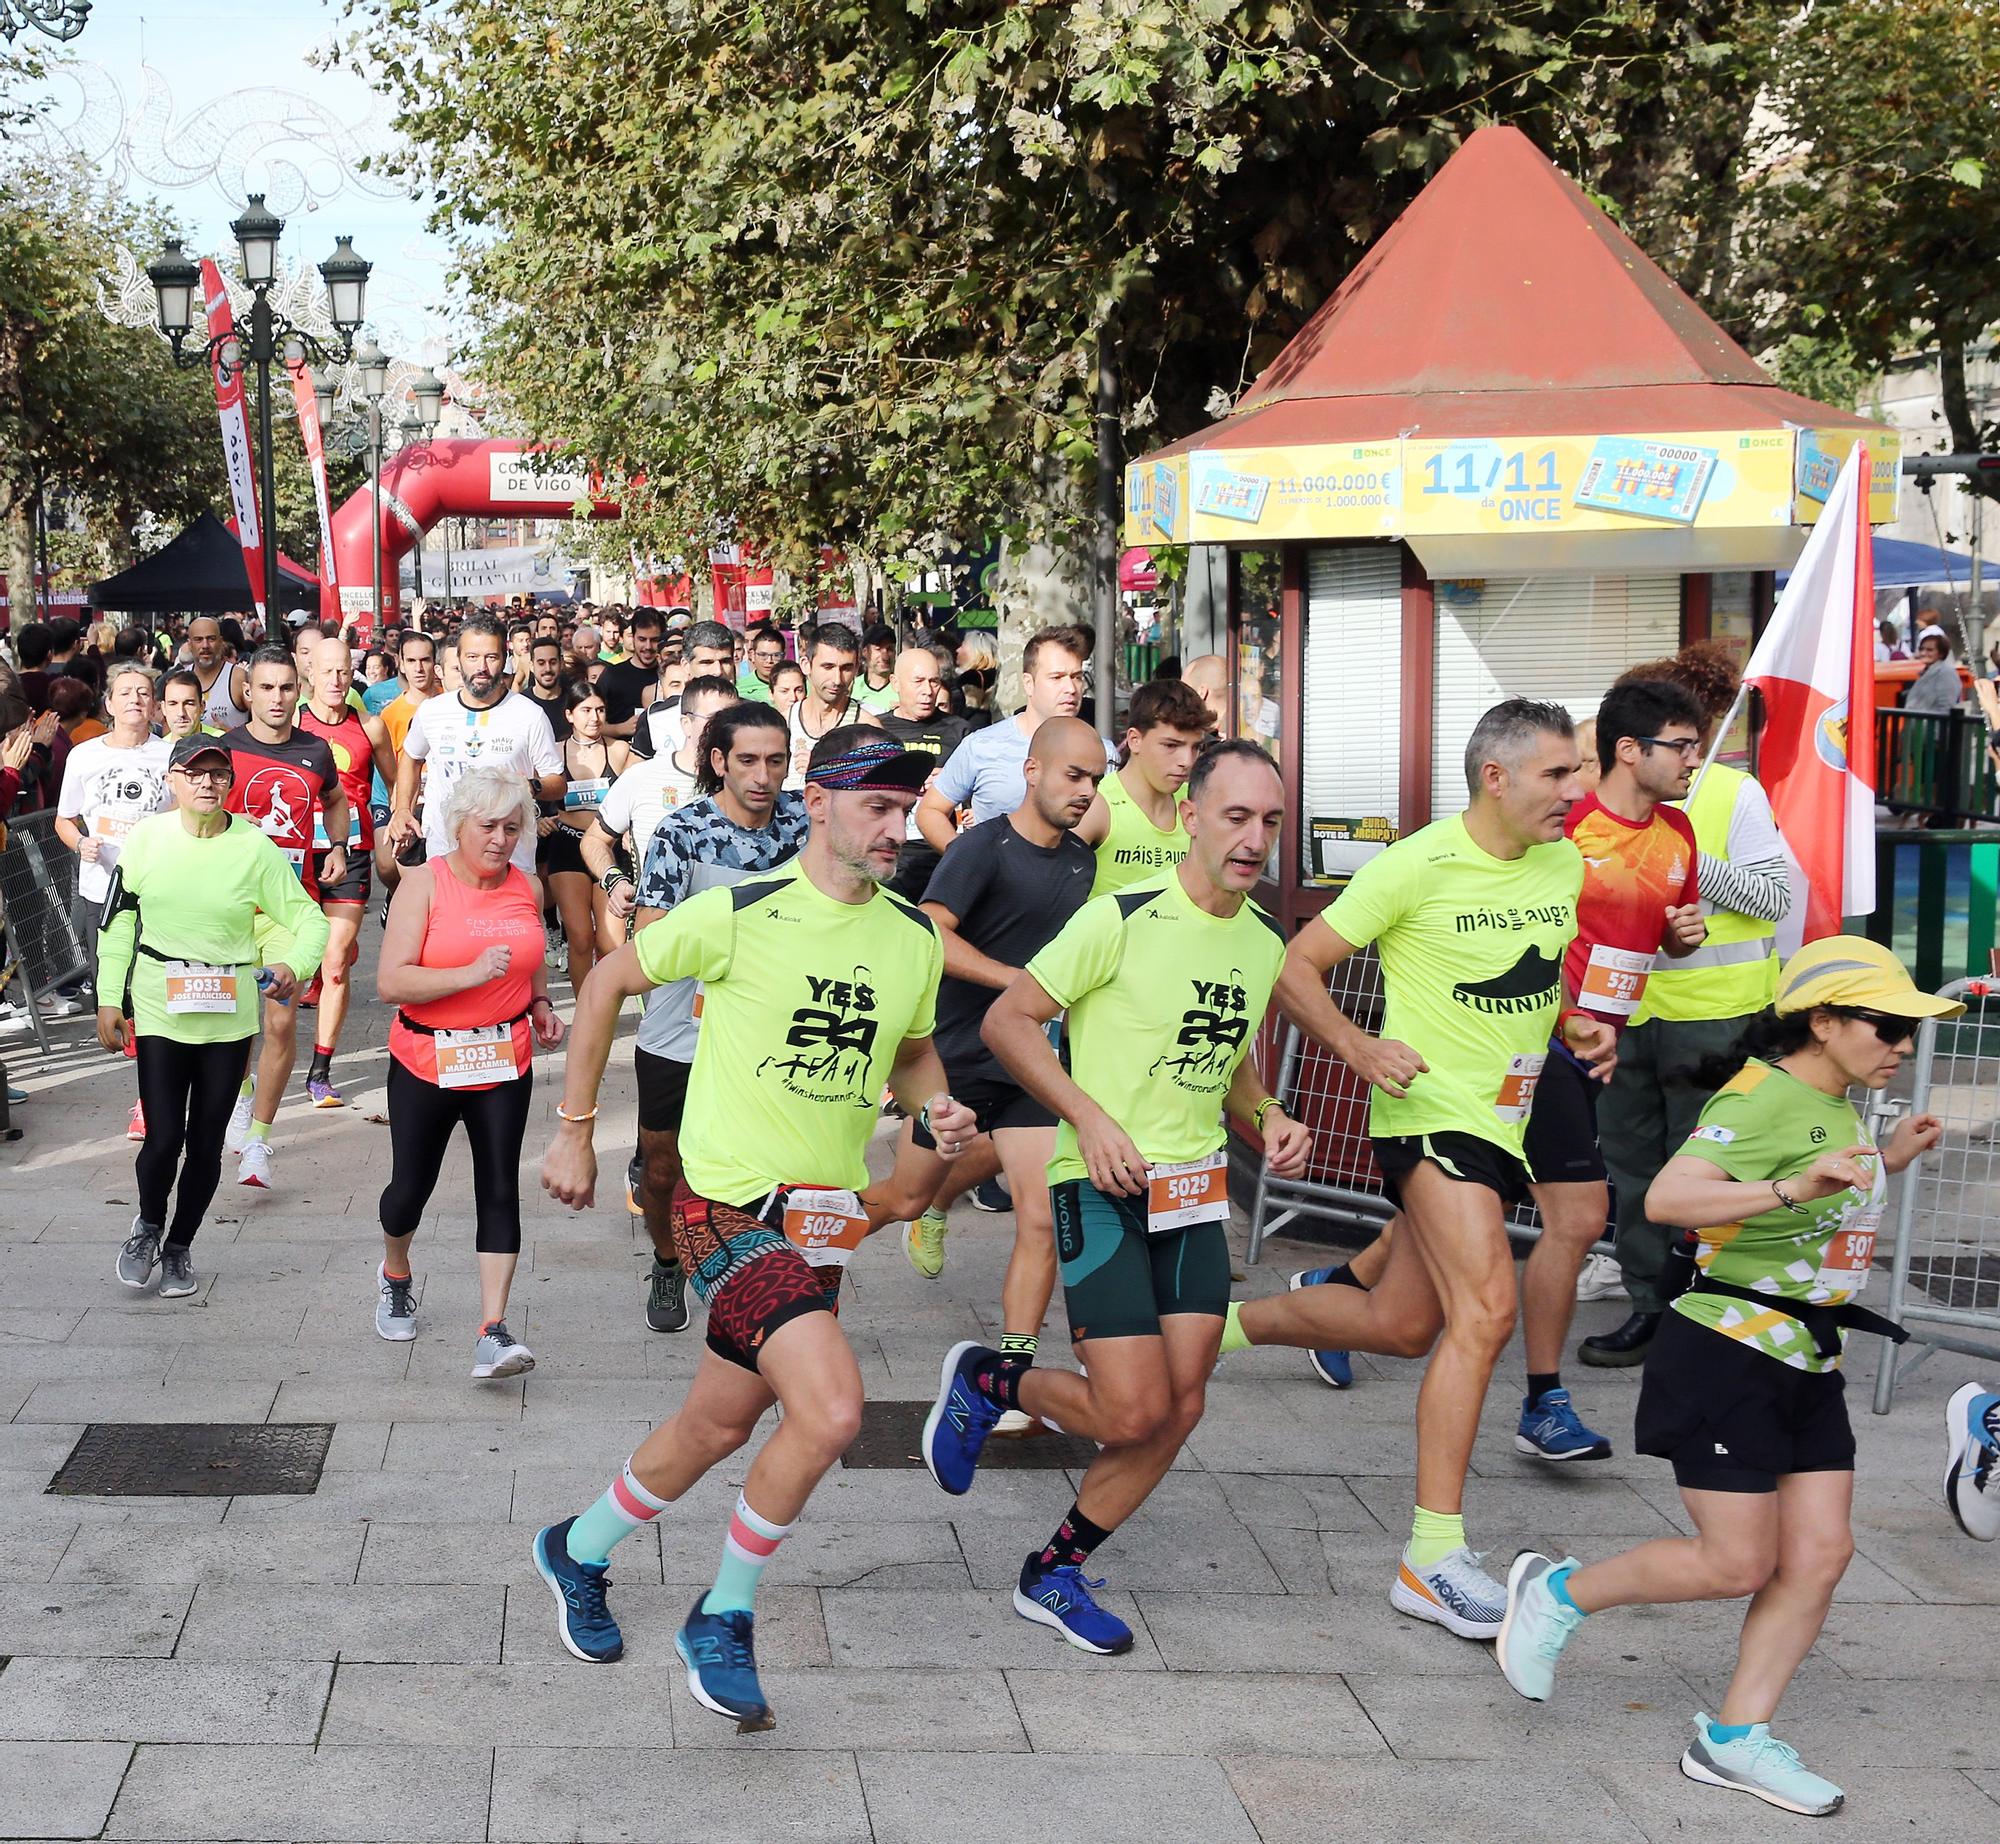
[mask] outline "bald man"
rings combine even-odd
[[[1025,799],[1014,812],[959,835],[944,854],[921,904],[941,932],[945,962],[934,1037],[952,1095],[972,1109],[982,1134],[967,1154],[947,1165],[920,1124],[906,1122],[895,1171],[899,1205],[928,1204],[904,1229],[904,1248],[917,1272],[933,1279],[941,1272],[947,1208],[952,1197],[1000,1168],[1006,1175],[1015,1210],[1016,1239],[1003,1284],[1003,1351],[1032,1361],[1057,1274],[1046,1167],[1054,1151],[1055,1117],[1011,1078],[981,1039],[981,1026],[993,1000],[1087,900],[1095,876],[1096,854],[1075,835],[1108,768],[1103,742],[1083,720],[1062,716],[1044,721],[1032,735],[1025,767]],[[1023,1416],[997,1432],[1025,1432],[1030,1422]]]
[[[1182,670],[1181,679],[1198,693],[1209,713],[1214,731],[1219,736],[1228,734],[1228,709],[1229,675],[1227,663],[1221,654],[1207,654],[1185,661]]]
[[[892,681],[895,698],[893,706],[876,714],[876,721],[908,749],[928,751],[936,756],[939,771],[967,734],[965,721],[944,711],[941,666],[936,652],[921,645],[904,648],[895,661]],[[920,902],[939,863],[941,852],[920,833],[913,811],[895,875],[888,887],[911,902]]]

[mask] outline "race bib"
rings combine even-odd
[[[1588,1011],[1627,1018],[1638,1009],[1654,959],[1651,953],[1595,945],[1591,949],[1576,1003]]]
[[[867,1218],[857,1194],[853,1190],[799,1189],[787,1194],[784,1212],[784,1234],[809,1265],[845,1267],[869,1230]]]
[[[515,1062],[512,1025],[506,1023],[458,1030],[437,1030],[435,1037],[438,1086],[443,1089],[461,1089],[517,1080],[520,1073]]]
[[[601,804],[611,785],[610,779],[600,778],[592,780],[574,781],[567,784],[563,800],[565,809],[594,808]]]
[[[102,841],[115,844],[123,841],[132,831],[137,823],[136,818],[128,814],[120,813],[100,812],[91,817],[90,832]]]
[[[322,852],[331,848],[332,843],[326,829],[324,809],[316,806],[313,815],[314,845],[317,850]],[[360,809],[350,803],[350,827],[346,843],[352,848],[361,844],[362,831]]]
[[[1817,1288],[1856,1295],[1864,1291],[1871,1273],[1873,1250],[1885,1204],[1873,1201],[1849,1224],[1834,1232],[1824,1249],[1815,1281]]]
[[[304,848],[279,847],[281,854],[296,876],[304,880],[307,853]]]
[[[1225,1220],[1228,1214],[1226,1153],[1219,1149],[1208,1157],[1188,1162],[1147,1166],[1147,1233],[1157,1234],[1200,1223]]]
[[[164,962],[166,1010],[173,1015],[210,1014],[234,1014],[238,1008],[238,971],[235,967],[176,960]]]
[[[1496,1118],[1505,1123],[1518,1123],[1528,1117],[1535,1089],[1546,1060],[1546,1051],[1512,1056],[1493,1105]]]

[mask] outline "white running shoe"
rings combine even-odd
[[[252,1095],[239,1094],[232,1110],[225,1134],[224,1147],[226,1152],[241,1153],[248,1140],[254,1100]]]
[[[536,1361],[531,1351],[516,1340],[502,1321],[491,1326],[477,1340],[472,1375],[475,1380],[507,1378],[533,1369]]]
[[[992,1431],[993,1436],[1000,1438],[1024,1438],[1041,1432],[1044,1424],[1022,1410],[1010,1408],[1001,1414]]]
[[[1614,1257],[1594,1251],[1586,1255],[1576,1281],[1575,1298],[1579,1303],[1628,1297],[1620,1265]]]
[[[255,1138],[246,1140],[241,1150],[237,1178],[239,1185],[263,1189],[271,1188],[271,1150],[268,1142]]]
[[[1436,1562],[1420,1566],[1412,1563],[1405,1548],[1389,1598],[1394,1609],[1443,1627],[1463,1638],[1488,1641],[1496,1639],[1506,1611],[1507,1591],[1480,1567],[1480,1556],[1463,1545]]]

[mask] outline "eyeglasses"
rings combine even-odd
[[[227,786],[233,781],[233,769],[229,767],[207,767],[183,766],[178,770],[190,783],[204,783]]]
[[[1839,1015],[1868,1024],[1882,1043],[1890,1046],[1912,1040],[1918,1029],[1917,1021],[1904,1017],[1860,1008],[1841,1007],[1833,1008]]]
[[[1700,739],[1666,739],[1655,737],[1636,737],[1635,741],[1643,748],[1656,747],[1676,751],[1686,760],[1693,760],[1699,757],[1701,750]]]

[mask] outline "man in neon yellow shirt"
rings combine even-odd
[[[676,1640],[696,1700],[753,1728],[773,1722],[755,1672],[752,1605],[759,1574],[818,1483],[859,1430],[861,1374],[833,1315],[842,1271],[858,1241],[890,1216],[863,1162],[885,1085],[954,1158],[977,1131],[970,1110],[949,1096],[931,1038],[943,952],[930,919],[880,887],[894,872],[906,821],[933,763],[874,730],[848,725],[819,740],[808,765],[805,799],[812,830],[798,859],[774,872],[690,896],[593,969],[577,999],[559,1133],[543,1165],[543,1184],[561,1202],[590,1205],[597,1171],[589,1124],[623,1000],[678,978],[702,981],[701,1025],[689,1077],[672,1225],[683,1271],[708,1308],[707,1350],[679,1411],[648,1436],[597,1505],[538,1533],[534,1560],[558,1601],[560,1638],[575,1657],[610,1663],[623,1649],[604,1597],[609,1551],[747,1442],[773,1402],[783,1417],[748,1469],[715,1587],[697,1600]]]
[[[1182,810],[1190,851],[1170,874],[1086,903],[989,1008],[981,1034],[1012,1077],[1059,1119],[1048,1183],[1069,1324],[1087,1375],[1036,1368],[1028,1357],[963,1342],[948,1352],[923,1438],[926,1464],[945,1491],[969,1491],[985,1440],[1005,1410],[1015,1409],[1101,1444],[1069,1513],[1047,1545],[1025,1559],[1012,1600],[1016,1611],[1093,1654],[1122,1654],[1134,1643],[1126,1623],[1092,1599],[1082,1565],[1152,1492],[1200,1418],[1224,1323],[1230,1276],[1225,1112],[1261,1135],[1273,1172],[1298,1173],[1310,1154],[1311,1136],[1271,1098],[1249,1052],[1285,956],[1278,926],[1251,901],[1284,815],[1282,784],[1270,757],[1245,741],[1211,749],[1193,769]],[[1066,1008],[1067,1070],[1045,1029]]]
[[[1077,830],[1077,837],[1097,852],[1097,866],[1091,896],[1100,896],[1143,880],[1155,880],[1178,865],[1188,850],[1188,836],[1179,816],[1181,794],[1209,732],[1208,712],[1197,691],[1180,680],[1153,680],[1135,689],[1129,704],[1125,762],[1104,779],[1095,804]]]

